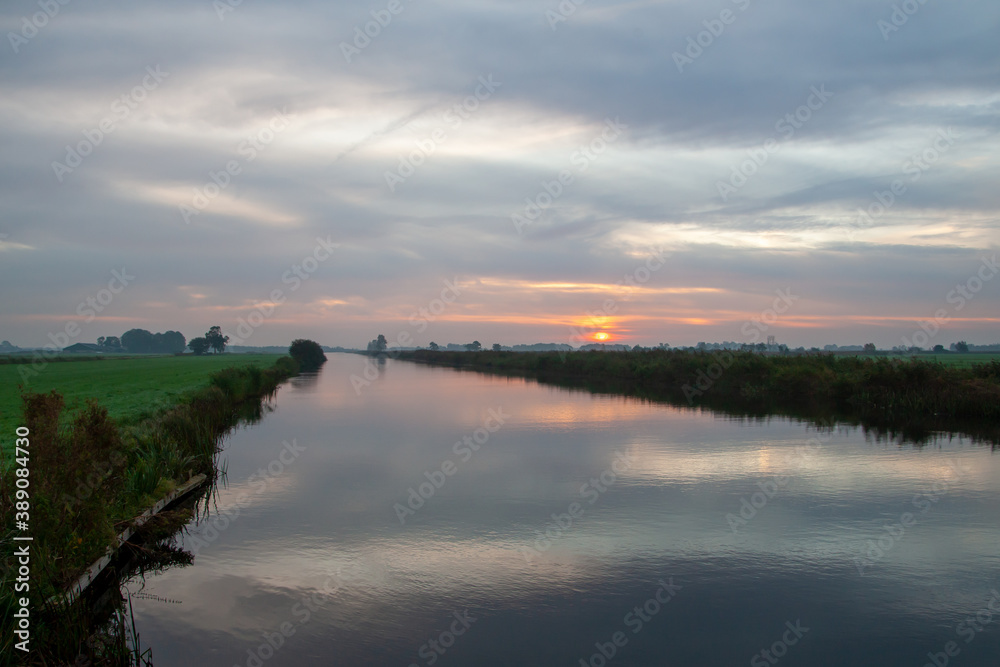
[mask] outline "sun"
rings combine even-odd
[[[599,341],[605,341],[609,339],[609,334],[608,334],[604,332],[599,332],[595,334],[594,333],[594,338]]]

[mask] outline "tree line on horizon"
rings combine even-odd
[[[190,349],[195,355],[206,354],[210,349],[217,353],[224,352],[230,338],[223,334],[219,325],[211,327],[204,335],[187,341],[184,335],[177,331],[168,331],[160,333],[153,333],[145,329],[133,328],[119,336],[102,336],[97,339],[97,345],[105,350],[113,352],[181,354],[186,349]]]

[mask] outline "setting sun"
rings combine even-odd
[[[604,332],[600,332],[595,334],[594,333],[594,338],[599,341],[605,341],[609,339],[609,334],[608,334]]]

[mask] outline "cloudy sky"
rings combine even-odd
[[[70,328],[69,342],[87,342],[134,327],[198,336],[214,323],[249,345],[287,344],[295,336],[355,347],[383,332],[391,341],[492,343],[616,341],[638,344],[749,341],[771,334],[792,346],[873,342],[888,348],[926,327],[926,345],[1000,342],[1000,280],[991,280],[1000,238],[1000,3],[966,0],[805,2],[749,0],[672,1],[380,0],[353,3],[183,0],[168,3],[8,0],[0,10],[0,138],[0,337],[22,346],[41,345]]]

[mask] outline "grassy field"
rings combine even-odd
[[[62,394],[67,402],[63,422],[79,413],[89,399],[95,399],[108,410],[111,417],[123,425],[135,424],[163,409],[175,405],[179,395],[206,386],[212,373],[226,367],[239,367],[255,364],[262,367],[270,367],[280,355],[252,354],[199,355],[180,356],[105,357],[100,361],[74,361],[50,363],[36,375],[30,377],[25,387],[29,391],[43,393],[54,390]],[[0,443],[6,451],[11,446],[15,428],[20,425],[22,407],[19,386],[24,383],[18,369],[27,367],[16,364],[2,364],[0,368]]]

